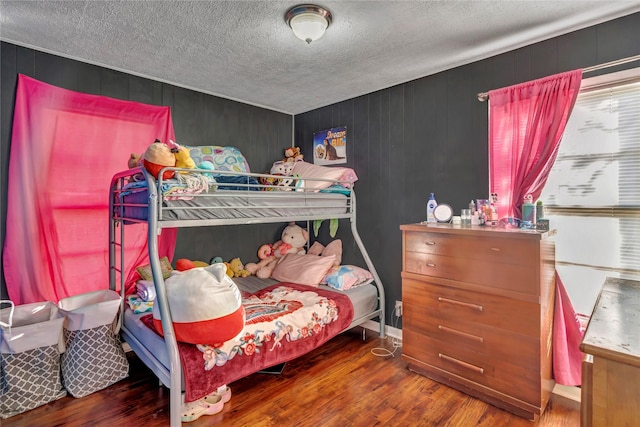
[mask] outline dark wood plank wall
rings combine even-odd
[[[426,202],[430,192],[434,192],[438,202],[450,204],[458,214],[472,199],[488,197],[488,128],[487,103],[476,100],[477,93],[579,68],[584,68],[640,54],[640,12],[632,15],[564,35],[490,58],[295,116],[295,139],[305,153],[310,153],[313,133],[328,128],[347,125],[347,166],[355,169],[361,180],[356,185],[358,222],[361,234],[385,286],[387,299],[387,314],[392,312],[395,300],[401,300],[401,241],[400,224],[423,221],[426,216]],[[590,73],[586,77],[639,66],[638,62]],[[346,261],[358,261],[356,254],[350,250],[345,257]]]
[[[457,213],[474,198],[486,197],[488,191],[487,104],[476,101],[476,93],[550,75],[555,73],[611,61],[640,53],[640,13],[631,15],[538,43],[497,56],[295,116],[295,140],[310,160],[313,132],[345,124],[348,129],[348,166],[355,169],[360,178],[356,187],[358,228],[387,290],[387,314],[392,312],[395,300],[401,299],[401,243],[399,225],[424,220],[428,192],[435,192],[439,202],[450,204]],[[290,145],[292,118],[287,115],[44,53],[1,42],[0,115],[0,204],[0,240],[4,243],[7,193],[6,182],[12,118],[17,72],[67,89],[158,105],[170,105],[178,142],[196,145],[213,144],[239,146],[255,171],[267,170],[272,162],[282,157],[283,148]],[[228,258],[239,256],[246,262],[254,261],[258,243],[275,241],[281,226],[256,226],[186,229],[180,230],[176,256],[206,260],[216,254]],[[348,231],[349,223],[342,220],[337,236],[344,241],[344,263],[364,264]],[[321,242],[329,241],[328,226],[324,225],[320,232]],[[6,296],[5,282],[2,277],[2,296]],[[617,69],[630,68],[638,64],[628,64]],[[129,153],[123,153],[124,164]]]

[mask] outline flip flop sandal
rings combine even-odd
[[[224,405],[221,398],[219,398],[217,403],[208,403],[204,401],[205,397],[201,399],[183,404],[182,409],[181,422],[192,422],[204,415],[212,415],[222,411]],[[216,399],[210,399],[210,402],[212,402]]]

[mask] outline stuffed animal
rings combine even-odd
[[[234,274],[230,263],[225,261],[221,262],[225,265],[226,269],[226,274],[229,278],[233,278]]]
[[[195,265],[191,260],[187,259],[178,259],[176,262],[176,270],[181,271],[186,271],[196,267],[195,266]]]
[[[240,259],[240,258],[237,257],[232,259],[229,263],[231,269],[233,273],[233,277],[246,277],[250,275],[251,273],[247,270],[245,268],[243,264]]]
[[[288,147],[285,151],[285,157],[282,161],[289,162],[301,161],[303,160],[303,156],[300,151],[300,147]]]
[[[165,289],[171,312],[175,337],[179,341],[195,344],[210,344],[217,348],[224,342],[241,333],[244,327],[246,315],[242,304],[240,291],[232,280],[225,275],[225,267],[221,264],[214,264],[204,268],[194,268],[184,271],[175,271],[165,282]],[[153,311],[153,324],[157,332],[163,335],[163,328],[158,304],[154,304]]]
[[[167,145],[156,139],[146,150],[143,156],[143,164],[146,170],[150,173],[157,179],[160,171],[163,167],[171,166],[175,166],[175,156]],[[163,175],[163,179],[171,179],[174,175],[174,171],[166,171]]]
[[[180,145],[171,140],[170,141],[171,152],[175,155],[175,166],[178,168],[195,169],[196,167],[195,161],[191,158],[190,154],[190,150],[186,147]],[[181,171],[181,173],[189,173],[185,171]]]
[[[206,267],[210,265],[206,263],[205,262],[196,260],[194,261],[187,259],[181,258],[183,259],[178,259],[176,262],[176,270],[181,271],[186,271],[193,268]]]
[[[215,168],[214,164],[210,161],[201,161],[197,166],[198,169],[205,170],[213,171],[216,169]],[[212,173],[203,172],[203,176],[204,175],[210,178],[214,178]]]
[[[137,167],[142,165],[142,156],[139,155],[135,153],[131,153],[130,157],[128,160],[128,167],[129,169],[133,169]]]
[[[281,239],[271,245],[263,245],[259,248],[258,255],[261,260],[257,263],[249,263],[244,266],[246,270],[260,278],[269,278],[274,270],[277,263],[282,257],[289,253],[302,254],[306,253],[304,247],[308,240],[308,232],[304,229],[293,222],[285,227],[282,233]]]

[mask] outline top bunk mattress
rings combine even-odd
[[[255,218],[311,216],[324,215],[338,215],[348,213],[349,199],[345,194],[326,192],[321,193],[303,192],[283,192],[218,190],[214,192],[194,195],[188,199],[171,200],[164,198],[158,212],[158,220],[163,221],[171,221],[221,219],[248,219]],[[143,220],[148,220],[148,192],[144,190],[122,196],[124,218]]]

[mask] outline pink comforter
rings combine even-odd
[[[230,383],[262,369],[294,359],[318,347],[348,327],[353,319],[353,306],[346,295],[313,287],[290,283],[279,283],[242,298],[247,315],[246,326],[238,337],[225,343],[219,348],[203,345],[195,345],[177,342],[184,374],[185,383],[186,401],[196,400],[216,390],[219,386]],[[144,324],[154,330],[151,314],[141,318]]]

